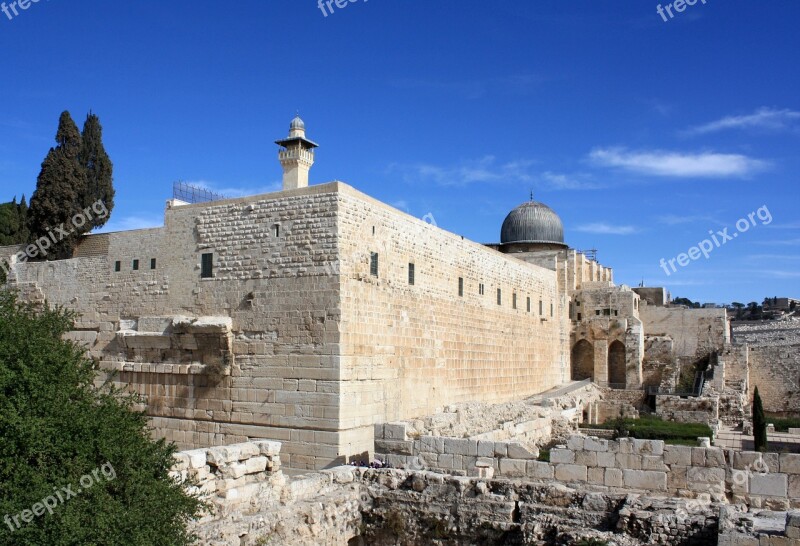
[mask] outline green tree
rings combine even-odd
[[[87,225],[80,228],[71,224],[71,219],[85,208],[83,201],[86,195],[87,181],[86,173],[79,163],[79,157],[82,147],[82,138],[69,112],[65,111],[61,114],[56,138],[57,146],[49,151],[43,163],[37,182],[36,190],[31,198],[28,216],[28,225],[32,239],[46,236],[50,231],[55,231],[57,240],[44,258],[49,260],[71,258],[75,247],[81,235],[91,228]],[[65,236],[56,229],[60,227],[67,235]]]
[[[754,447],[756,451],[760,451],[763,452],[767,450],[767,425],[762,401],[757,386],[754,391],[754,396],[752,408],[753,420]]]
[[[106,387],[95,387],[95,367],[76,344],[64,340],[62,336],[74,327],[71,312],[19,303],[12,292],[0,290],[0,484],[0,514],[6,516],[0,524],[0,545],[87,545],[120,546],[185,545],[193,541],[185,526],[203,505],[167,475],[173,462],[174,446],[150,439],[146,415],[132,410],[133,399]],[[52,512],[41,510],[36,514],[37,503],[53,505]],[[28,509],[34,512],[34,520],[27,522],[21,517]],[[85,480],[95,472],[90,486]],[[58,503],[56,492],[63,493]]]
[[[93,215],[90,224],[91,228],[99,228],[107,222],[114,204],[113,171],[113,165],[105,150],[102,140],[102,127],[98,117],[90,111],[85,121],[82,133],[82,146],[79,161],[86,174],[87,185],[85,194],[82,198],[84,208],[99,200],[103,202],[108,212],[104,217]]]

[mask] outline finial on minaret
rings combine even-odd
[[[533,189],[532,191],[531,189],[530,194],[530,201],[533,201],[534,199]]]
[[[310,169],[314,162],[314,148],[319,146],[306,138],[305,124],[298,114],[290,123],[290,131],[288,137],[275,142],[281,147],[279,151],[279,159],[284,172],[283,179],[283,190],[295,189],[308,186],[308,177]]]

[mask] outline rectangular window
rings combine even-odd
[[[408,281],[409,285],[414,285],[415,283],[415,264],[413,263],[409,263],[408,266]]]
[[[121,261],[116,261],[115,264],[115,272],[120,272],[121,270]]]
[[[580,321],[582,320],[582,315],[581,313],[577,313],[577,320]]]
[[[156,268],[156,258],[152,258],[150,262],[150,268],[151,270],[155,270]]]
[[[279,224],[275,224],[272,226],[273,236],[276,237],[276,238],[280,236],[280,226]]]
[[[213,253],[203,253],[201,259],[201,278],[213,278]]]
[[[526,302],[526,304],[527,312],[531,312],[531,301],[530,297],[527,297]]]
[[[543,315],[543,302],[541,299],[539,302],[539,314],[540,316]]]
[[[484,295],[484,284],[480,283],[479,286],[479,295]]]
[[[378,277],[378,253],[371,252],[370,257],[370,275]]]
[[[603,310],[604,317],[605,316],[610,316],[611,314],[611,310],[607,308]]]
[[[553,317],[554,315],[554,305],[552,302],[550,305],[550,316]]]
[[[516,293],[512,293],[512,307],[513,309],[517,309],[517,295]]]
[[[463,297],[464,282],[462,277],[459,277],[458,282],[458,296]]]
[[[579,307],[581,304],[581,302],[579,301],[574,302],[577,304],[575,305]]]
[[[502,299],[501,290],[499,287],[497,290],[497,304],[500,305],[502,304]]]
[[[135,272],[136,271],[139,269],[139,261],[138,259],[134,259],[132,262],[132,268]]]
[[[598,315],[599,317],[600,313],[600,310],[596,310],[595,312],[597,316]]]

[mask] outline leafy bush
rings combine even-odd
[[[78,346],[61,338],[73,328],[73,314],[59,309],[38,308],[18,302],[12,293],[0,289],[0,485],[0,514],[6,516],[0,527],[0,545],[88,545],[119,546],[184,545],[193,541],[185,526],[189,519],[196,516],[203,505],[168,476],[173,460],[174,446],[150,438],[145,415],[132,410],[133,398],[123,397],[112,389],[94,387],[95,369]],[[30,512],[60,491],[64,493],[50,513],[42,510],[31,519]],[[94,472],[96,477],[90,487],[85,479]]]

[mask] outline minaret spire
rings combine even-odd
[[[283,179],[283,190],[295,189],[308,186],[309,172],[314,162],[314,149],[319,145],[306,138],[304,121],[298,115],[290,122],[290,131],[288,137],[275,142],[281,147],[279,151],[279,159],[284,172]]]

